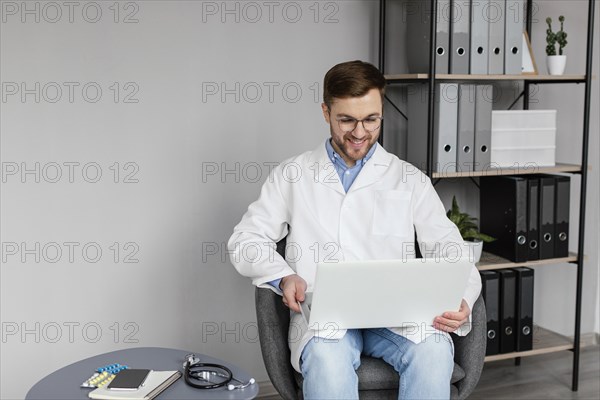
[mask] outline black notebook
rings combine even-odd
[[[146,379],[150,371],[149,369],[125,369],[116,374],[115,378],[107,385],[108,389],[115,390],[137,390],[142,386]]]

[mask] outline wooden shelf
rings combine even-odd
[[[568,82],[583,83],[586,79],[585,75],[563,75],[559,76],[545,75],[482,75],[460,74],[436,74],[436,80],[447,81],[527,81],[539,83],[566,83]],[[385,79],[390,83],[412,82],[413,81],[424,81],[429,79],[429,74],[425,73],[415,73],[413,74],[395,74],[385,75]]]
[[[582,169],[580,165],[558,163],[554,166],[548,167],[539,167],[531,165],[526,165],[514,168],[490,168],[486,170],[480,171],[454,172],[434,172],[431,177],[435,179],[450,178],[473,177],[506,175],[516,175],[544,173],[568,173],[581,172]]]
[[[485,356],[485,362],[495,361],[515,358],[520,357],[524,357],[569,350],[574,348],[572,339],[536,325],[534,325],[533,332],[533,349],[526,351]]]
[[[499,256],[483,251],[481,259],[476,265],[479,271],[512,268],[524,266],[528,267],[544,265],[565,263],[576,262],[578,259],[577,254],[570,252],[568,257],[537,260],[518,263],[515,263]]]

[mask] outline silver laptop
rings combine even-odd
[[[384,260],[323,263],[318,264],[313,292],[306,293],[305,301],[300,304],[302,313],[310,329],[351,329],[385,327],[416,327],[431,326],[434,318],[446,311],[458,311],[466,288],[473,264],[466,259],[457,261],[412,259],[410,260]]]

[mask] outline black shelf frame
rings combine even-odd
[[[568,84],[577,83],[586,83],[586,78],[572,78],[568,79],[562,78],[548,79],[550,78],[541,79],[537,79],[532,75],[528,76],[524,75],[510,80],[513,81],[523,81],[532,84],[553,84],[570,83]],[[497,82],[500,80],[493,78],[491,75],[489,78],[483,75],[478,76],[476,80],[463,78],[464,75],[445,75],[449,77],[436,78],[436,81],[453,82]],[[400,84],[417,83],[422,83],[426,81],[422,78],[386,78],[386,82],[389,84],[402,83]],[[510,81],[505,79],[502,81]]]
[[[575,263],[577,267],[575,321],[573,346],[572,391],[578,391],[581,337],[582,286],[583,282],[585,223],[588,167],[588,158],[592,80],[593,44],[595,0],[588,0],[588,13],[586,59],[586,70],[584,79],[548,80],[537,80],[524,76],[524,89],[515,102],[522,97],[524,111],[530,108],[530,85],[549,84],[585,84],[583,119],[583,139],[581,153],[581,171],[577,172],[581,177],[579,217],[579,233],[577,254],[581,255]],[[430,52],[429,74],[427,79],[429,90],[428,108],[427,151],[427,168],[426,173],[431,179],[433,168],[433,144],[435,102],[436,64],[435,49],[437,26],[437,0],[430,0],[431,19],[430,32]],[[379,31],[379,70],[385,75],[385,44],[386,10],[387,0],[380,0]],[[526,0],[526,14],[525,29],[531,39],[533,0]],[[390,79],[387,84],[400,83],[408,83],[412,80],[398,80]],[[394,103],[387,99],[394,108],[406,118]],[[383,127],[378,142],[383,145]],[[514,359],[517,366],[520,362],[520,356]],[[424,80],[413,80],[422,82]]]

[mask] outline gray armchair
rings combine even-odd
[[[290,362],[290,352],[287,339],[290,320],[289,310],[282,302],[280,297],[270,289],[256,288],[255,297],[259,338],[264,362],[271,381],[284,400],[302,399],[302,376],[293,369]],[[464,399],[471,394],[478,383],[483,366],[486,348],[486,314],[483,300],[480,296],[472,309],[472,331],[466,336],[462,337],[452,334],[455,347],[455,364],[451,382],[451,399]],[[398,374],[390,365],[379,359],[361,356],[361,365],[357,371],[359,379],[359,394],[361,399],[398,399]]]

